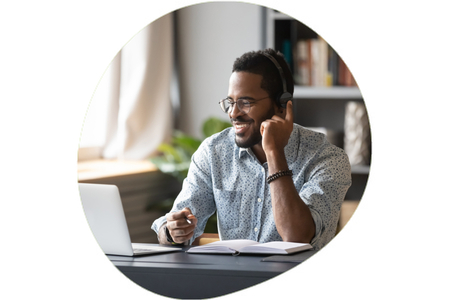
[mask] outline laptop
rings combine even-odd
[[[82,204],[90,227],[98,243],[104,252],[109,255],[135,256],[161,253],[177,251],[182,251],[177,247],[140,243],[131,243],[131,241],[118,187],[114,185],[79,183],[79,187]]]

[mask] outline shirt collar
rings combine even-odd
[[[234,145],[238,148],[239,154],[239,158],[241,159],[246,153],[249,154],[250,154],[251,149],[249,148],[241,148],[236,145]]]

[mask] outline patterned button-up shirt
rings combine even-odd
[[[249,239],[261,242],[278,241],[282,240],[277,230],[273,216],[270,189],[266,181],[268,174],[268,163],[261,164],[250,149],[239,148],[235,143],[235,129],[231,127],[206,139],[193,156],[187,178],[183,182],[182,190],[176,199],[171,211],[178,211],[188,206],[199,221],[194,235],[190,242],[202,234],[208,218],[217,210],[218,228],[219,235],[222,240],[235,239]],[[306,203],[310,210],[315,223],[316,231],[311,243],[315,249],[321,248],[334,237],[342,202],[351,183],[351,170],[347,155],[343,150],[329,143],[323,134],[309,130],[295,124],[287,145],[284,149],[289,168],[293,171],[292,179],[301,199]],[[156,233],[167,220],[164,215],[153,223],[152,228]]]

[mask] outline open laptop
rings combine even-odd
[[[114,185],[79,183],[79,187],[81,199],[86,216],[91,229],[97,241],[104,252],[110,255],[135,256],[177,251],[182,251],[177,247],[166,246],[138,243],[131,243],[129,232],[118,188]]]

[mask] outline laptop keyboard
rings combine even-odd
[[[133,251],[136,253],[146,252],[153,251],[157,251],[155,252],[162,251],[160,252],[164,251],[167,252],[167,247],[152,247],[150,246],[146,248],[133,248]]]

